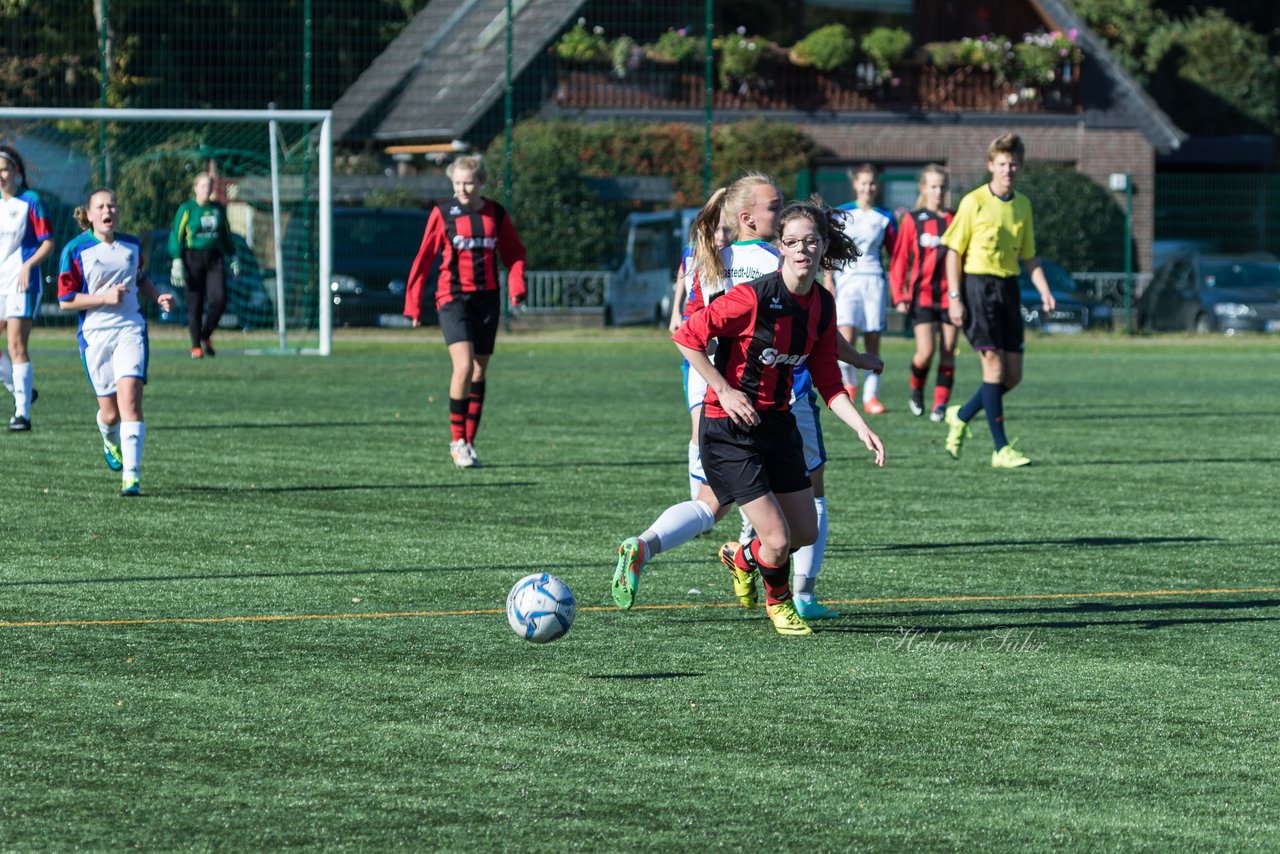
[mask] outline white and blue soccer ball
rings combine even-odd
[[[506,611],[508,622],[518,636],[535,643],[548,643],[566,634],[574,621],[576,607],[574,596],[567,585],[556,576],[546,573],[529,575],[519,580],[512,588],[507,598]]]

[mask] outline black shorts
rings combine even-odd
[[[997,350],[1011,352],[1023,352],[1025,343],[1024,324],[1021,312],[1018,278],[980,275],[965,275],[963,288],[965,311],[964,329],[966,336],[975,350]]]
[[[702,417],[699,431],[699,448],[707,482],[722,505],[735,501],[741,505],[769,493],[786,494],[810,488],[812,483],[806,469],[802,438],[790,411],[768,411],[760,413],[761,423],[753,427],[740,426],[727,417],[714,418]]]
[[[496,290],[457,295],[438,308],[438,314],[440,325],[447,345],[464,342],[471,342],[477,355],[488,355],[493,353],[501,314],[501,295]]]
[[[922,306],[913,304],[910,309],[908,317],[912,326],[936,323],[951,324],[947,310],[941,309],[935,306]]]

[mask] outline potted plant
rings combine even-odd
[[[693,35],[685,28],[670,29],[661,35],[656,42],[647,46],[644,51],[646,56],[652,61],[664,64],[674,64],[702,58],[703,52],[703,40]]]
[[[892,77],[893,66],[899,63],[909,52],[911,45],[911,36],[905,29],[879,26],[873,29],[862,39],[862,50],[872,59],[881,80]]]
[[[794,45],[788,52],[788,57],[793,64],[804,67],[812,67],[820,71],[829,72],[848,64],[853,60],[857,50],[857,42],[851,30],[843,24],[832,24],[814,31]]]
[[[570,62],[606,62],[610,60],[609,42],[605,39],[603,27],[597,26],[588,29],[585,18],[579,18],[575,26],[568,30],[554,46],[554,52],[559,59]]]

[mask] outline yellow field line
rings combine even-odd
[[[504,614],[503,609],[454,610],[288,615],[259,615],[216,617],[181,617],[169,618],[0,622],[0,628],[27,628],[227,623],[279,622],[314,620],[369,619],[487,615]],[[1162,597],[1280,592],[1280,587],[1233,588],[1037,594],[880,598],[829,600],[826,604],[835,605],[923,604],[928,603],[1116,598]],[[637,606],[631,610],[680,610],[696,608],[736,608],[741,606],[735,603],[685,603]],[[612,611],[617,609],[610,606],[585,606],[578,611]]]

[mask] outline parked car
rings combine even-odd
[[[253,250],[241,235],[232,233],[232,240],[240,267],[240,276],[232,278],[227,270],[227,306],[219,324],[220,328],[238,328],[245,329],[275,326],[276,319],[271,298],[264,285],[264,276]],[[173,295],[176,303],[171,311],[165,311],[157,306],[148,304],[151,317],[159,322],[187,325],[186,292],[184,288],[174,288],[171,279],[171,258],[168,247],[170,232],[166,228],[148,232],[143,250],[151,280],[159,292]]]
[[[1029,274],[1023,268],[1019,279],[1021,310],[1025,328],[1056,334],[1075,334],[1090,329],[1110,329],[1112,324],[1112,310],[1110,306],[1079,293],[1070,274],[1056,262],[1041,259],[1041,265],[1056,303],[1054,311],[1048,313],[1044,311],[1040,295],[1032,283]]]
[[[1192,252],[1175,256],[1157,269],[1138,303],[1139,315],[1143,328],[1155,330],[1186,330],[1202,333],[1220,331],[1228,335],[1241,331],[1280,332],[1280,258],[1266,253],[1235,255],[1205,254]]]
[[[672,295],[676,272],[684,246],[688,241],[689,228],[698,211],[695,207],[646,213],[630,213],[623,224],[622,245],[623,257],[615,266],[609,290],[607,322],[614,325],[654,323],[665,325],[670,316]]]
[[[341,207],[332,210],[333,252],[330,286],[333,326],[401,326],[410,323],[403,315],[408,275],[421,243],[429,215],[427,211],[416,209]],[[423,293],[422,323],[435,323],[434,285],[437,260]]]

